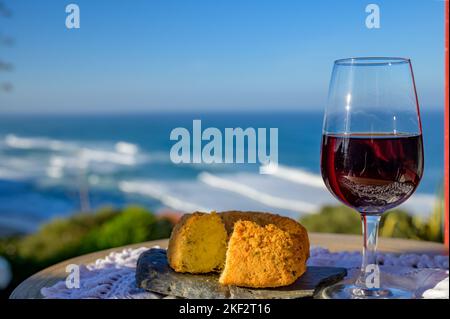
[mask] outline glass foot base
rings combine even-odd
[[[413,299],[415,298],[413,293],[409,291],[399,288],[386,288],[372,289],[362,288],[353,284],[338,284],[325,288],[322,294],[324,298],[329,299]]]

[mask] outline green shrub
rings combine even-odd
[[[5,257],[11,264],[13,272],[13,281],[10,286],[9,290],[27,277],[41,269],[66,259],[103,249],[141,242],[169,237],[173,226],[169,219],[158,218],[146,209],[136,206],[129,206],[120,211],[112,208],[103,208],[94,213],[79,213],[67,218],[58,218],[41,227],[36,233],[21,237],[0,239],[0,255]],[[9,291],[2,293],[5,297]]]
[[[428,222],[428,227],[426,230],[426,237],[433,241],[444,242],[444,224],[445,214],[444,193],[444,189],[445,188],[441,187],[438,195],[438,199],[436,201],[434,206],[433,211]]]
[[[398,210],[386,213],[382,218],[380,225],[380,236],[387,237],[391,237],[413,239],[421,239],[421,234],[422,230],[417,218],[415,218],[407,213],[403,211]]]
[[[58,218],[45,225],[36,233],[26,236],[18,242],[17,251],[21,258],[30,259],[37,263],[41,263],[46,264],[69,258],[78,254],[80,246],[85,236],[98,227],[100,227],[109,220],[118,215],[118,211],[108,208],[104,208],[94,214],[84,213],[79,213],[67,218]]]
[[[442,242],[442,218],[443,214],[440,208],[442,206],[437,205],[434,211],[428,220],[423,220],[417,216],[413,216],[402,210],[397,209],[389,211],[382,215],[380,226],[380,236],[410,239],[434,241]],[[308,215],[301,218],[300,221],[309,231],[314,232],[357,234],[361,234],[361,222],[360,215],[354,210],[345,206],[342,205],[338,206],[325,206],[316,214]]]
[[[342,205],[343,206],[325,206],[316,214],[307,215],[301,218],[300,221],[309,231],[316,232],[336,233],[357,234],[361,233],[361,222],[359,214],[352,209]]]
[[[84,241],[83,245],[90,247],[94,250],[97,250],[145,241],[151,239],[157,239],[153,235],[155,225],[157,220],[155,216],[143,208],[135,206],[130,206],[122,211],[122,213],[116,216],[96,229],[92,231]]]

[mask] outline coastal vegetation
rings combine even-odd
[[[91,213],[79,213],[67,218],[59,218],[43,225],[36,233],[25,235],[0,238],[0,256],[4,257],[10,263],[13,274],[13,280],[7,289],[0,292],[0,298],[6,298],[14,287],[30,275],[46,267],[69,258],[104,249],[169,237],[174,223],[173,218],[156,215],[145,208],[138,206],[128,206],[121,209],[106,207]],[[431,216],[425,219],[413,216],[402,210],[393,210],[383,215],[381,223],[380,236],[443,242],[443,220],[444,212],[442,196],[437,202]],[[325,206],[319,212],[300,218],[300,222],[311,232],[318,232],[360,234],[361,230],[360,217],[355,211],[345,206]]]
[[[443,242],[443,205],[437,204],[431,215],[427,218],[423,218],[411,215],[405,211],[397,209],[388,212],[383,215],[380,224],[380,236],[385,237],[389,237],[430,241]],[[300,219],[300,222],[311,232],[339,233],[348,234],[361,234],[361,220],[359,214],[352,209],[342,205],[343,206],[324,206],[317,214],[307,215]]]
[[[10,263],[13,274],[13,280],[5,291],[0,292],[0,297],[7,297],[13,287],[17,286],[20,282],[37,271],[63,260],[84,254],[104,249],[152,240],[160,239],[169,237],[173,224],[168,218],[158,217],[143,207],[135,206],[129,206],[120,210],[108,207],[100,209],[93,213],[79,213],[67,218],[58,218],[44,225],[35,233],[23,236],[17,236],[0,239],[0,254]]]

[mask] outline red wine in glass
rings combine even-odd
[[[378,134],[374,135],[355,133],[356,134],[323,135],[321,161],[322,176],[328,189],[340,200],[347,205],[366,214],[383,212],[399,205],[412,195],[419,183],[423,172],[423,151],[421,135],[406,135]]]
[[[322,295],[327,298],[415,298],[415,292],[404,286],[401,281],[392,276],[384,275],[378,264],[377,255],[378,231],[381,217],[384,212],[396,207],[408,199],[415,192],[423,174],[424,157],[419,106],[411,62],[409,59],[394,57],[363,57],[342,59],[334,62],[323,126],[321,156],[321,169],[324,182],[331,193],[343,203],[355,209],[361,216],[363,241],[362,258],[359,276],[325,288]]]

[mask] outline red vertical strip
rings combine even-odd
[[[445,12],[445,103],[445,116],[444,123],[445,121],[444,138],[444,201],[445,223],[445,231],[444,238],[445,244],[448,249],[449,245],[449,50],[449,2],[450,1],[446,0],[444,8]]]

